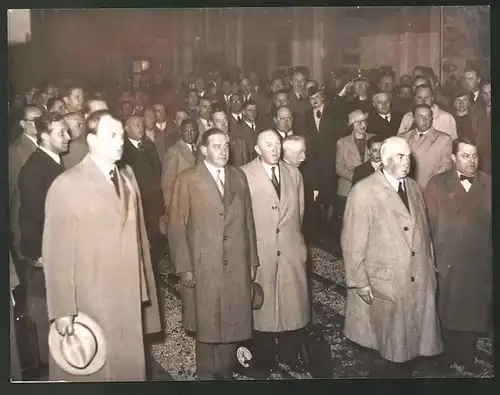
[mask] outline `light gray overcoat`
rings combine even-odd
[[[56,365],[51,357],[49,361],[49,380],[84,381],[145,381],[145,353],[143,339],[145,333],[155,333],[161,330],[156,289],[138,187],[132,169],[127,166],[118,172],[120,199],[116,193],[112,184],[88,155],[78,164],[58,177],[51,186],[47,195],[42,254],[46,282],[48,313],[51,320],[60,317],[74,315],[81,311],[93,318],[103,329],[106,339],[108,355],[106,363],[101,370],[90,376],[74,376],[66,373]]]
[[[423,196],[414,180],[406,178],[405,183],[410,209],[410,214],[398,194],[381,171],[377,171],[355,185],[348,196],[344,218],[341,242],[346,272],[346,282],[348,287],[347,308],[344,331],[347,338],[363,346],[378,350],[385,359],[395,362],[404,362],[419,356],[430,356],[440,354],[442,346],[436,306],[436,275],[431,240]],[[371,306],[365,303],[354,289],[371,285],[374,298]]]
[[[305,327],[310,319],[310,312],[306,273],[307,250],[301,230],[301,225],[304,209],[304,195],[302,175],[298,169],[282,161],[279,162],[280,172],[280,200],[259,158],[251,162],[241,167],[247,177],[250,188],[257,238],[257,244],[260,266],[257,272],[256,282],[262,285],[264,293],[264,303],[260,310],[254,310],[254,329],[261,331],[277,332],[295,330]]]

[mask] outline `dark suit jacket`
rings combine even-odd
[[[297,97],[294,92],[291,89],[289,94],[290,100],[290,108],[292,112],[302,114],[302,115],[309,111],[312,108],[308,99],[297,99]]]
[[[157,235],[159,231],[159,220],[164,211],[164,204],[161,187],[161,164],[156,147],[150,139],[146,138],[143,140],[144,148],[144,152],[138,149],[126,138],[124,144],[124,150],[122,162],[131,167],[137,180],[142,200],[147,231],[150,236]]]
[[[387,138],[392,136],[396,136],[404,114],[395,111],[391,111],[391,115],[390,122],[385,119],[379,114],[375,111],[372,111],[369,115],[367,133],[377,135],[383,138]]]
[[[244,120],[239,124],[235,123],[234,128],[230,130],[231,136],[237,137],[245,140],[249,148],[251,148],[250,154],[253,161],[257,154],[253,148],[255,147],[257,140],[258,133],[263,130],[262,125],[258,120],[255,124],[256,128],[254,132],[247,124]]]
[[[307,147],[307,159],[303,166],[308,167],[312,167],[316,171],[317,183],[319,193],[318,202],[322,204],[333,204],[336,197],[337,181],[337,177],[335,169],[336,157],[336,142],[341,136],[341,121],[336,119],[334,109],[328,105],[325,105],[319,127],[319,131],[317,129],[312,109],[305,114],[306,136],[308,142]]]
[[[352,182],[352,186],[353,186],[359,181],[360,181],[375,172],[375,170],[371,164],[371,163],[370,159],[354,169]]]
[[[45,215],[45,201],[48,190],[54,180],[64,169],[58,164],[47,154],[38,147],[26,162],[20,173],[18,182],[20,198],[19,223],[21,232],[21,250],[24,256],[34,260],[38,259],[42,254],[41,249]]]
[[[295,134],[305,135],[306,131],[305,122],[305,115],[297,113],[292,113],[293,121],[293,129]],[[275,129],[276,125],[274,120],[275,114],[276,109],[275,109],[273,104],[271,111],[263,116],[262,121],[262,129],[267,128],[271,129]]]
[[[271,108],[272,102],[268,97],[259,91],[260,92],[252,92],[250,95],[250,100],[254,100],[257,104],[258,112],[258,120],[262,120],[265,114],[268,114]]]

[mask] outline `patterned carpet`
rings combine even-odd
[[[342,260],[319,248],[311,248],[314,274],[313,281],[314,309],[320,323],[326,327],[323,332],[329,344],[334,368],[331,378],[365,378],[382,359],[378,357],[369,356],[356,346],[345,338],[342,332],[346,300],[346,292]],[[181,303],[179,299],[178,285],[168,284],[167,277],[169,264],[167,259],[163,265],[162,272],[163,283],[160,294],[165,300],[165,342],[152,346],[152,353],[157,362],[176,380],[192,380],[196,379],[195,350],[195,340],[184,332],[181,322]],[[491,378],[494,374],[492,348],[492,338],[480,338],[477,348],[476,362],[482,366],[482,372],[478,374],[469,373],[461,366],[453,365],[451,374],[445,376],[438,373],[435,365],[428,363],[417,365],[411,377],[465,377],[469,378],[476,377]],[[271,376],[272,381],[293,378],[313,378],[308,374],[301,374],[294,372],[286,365],[280,365],[281,370]],[[235,378],[243,380],[250,378],[235,374]]]

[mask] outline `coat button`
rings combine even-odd
[[[226,260],[224,260],[224,265],[228,265],[228,261]]]
[[[277,251],[277,255],[280,256],[281,254],[281,252],[279,251]]]
[[[411,278],[412,283],[413,282],[415,281],[415,277],[413,275]]]
[[[225,235],[223,239],[226,240],[229,238],[226,236]]]
[[[404,231],[408,231],[409,229],[406,225],[403,229]]]
[[[219,213],[220,216],[224,216],[224,213],[222,212]]]
[[[413,256],[415,256],[415,252],[413,250],[411,254]]]
[[[276,206],[272,206],[272,210],[276,210],[277,207]]]
[[[280,233],[280,229],[276,229],[276,233]]]

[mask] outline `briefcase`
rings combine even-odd
[[[22,313],[17,313],[15,317],[15,327],[17,344],[21,367],[21,372],[38,369],[39,365],[38,345],[35,326],[31,318]]]

